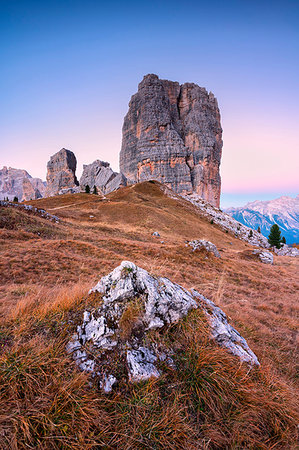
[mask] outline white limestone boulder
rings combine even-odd
[[[159,362],[164,360],[169,366],[175,367],[170,350],[162,350],[148,337],[150,330],[166,328],[168,325],[177,323],[193,309],[201,308],[207,318],[211,328],[211,338],[221,346],[251,365],[259,365],[257,358],[248,346],[245,339],[228,323],[227,318],[223,311],[212,302],[195,291],[190,292],[166,278],[153,276],[145,270],[128,261],[124,261],[108,275],[103,277],[95,287],[88,292],[92,296],[100,294],[101,298],[101,305],[97,310],[84,312],[82,321],[67,346],[67,351],[71,353],[79,368],[99,379],[99,383],[105,392],[109,392],[117,381],[117,374],[113,372],[112,358],[116,354],[116,360],[122,364],[122,372],[126,371],[128,379],[132,382],[137,382],[160,376]]]

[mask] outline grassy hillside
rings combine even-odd
[[[117,191],[104,198],[89,194],[75,194],[37,200],[29,203],[61,218],[61,223],[54,224],[29,212],[5,208],[0,209],[0,312],[2,324],[0,330],[1,448],[174,448],[216,448],[297,448],[298,365],[297,345],[298,319],[298,263],[296,258],[274,257],[274,266],[264,265],[251,255],[251,246],[233,237],[205,219],[195,207],[186,201],[165,196],[158,183],[147,182]],[[245,338],[261,362],[261,369],[249,373],[246,366],[241,367],[238,360],[209,341],[198,313],[191,313],[184,322],[169,332],[177,351],[177,371],[169,369],[161,379],[133,385],[123,381],[114,393],[106,396],[79,371],[65,352],[65,345],[86,305],[88,289],[123,260],[129,260],[157,275],[165,276],[189,289],[194,288],[215,302],[227,313],[231,322]],[[204,239],[212,241],[221,253],[221,260],[202,252],[193,252],[185,244],[185,240]],[[152,237],[153,231],[158,231],[161,237]]]

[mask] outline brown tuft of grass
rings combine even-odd
[[[140,298],[136,298],[129,302],[126,307],[121,317],[119,322],[120,336],[123,341],[128,341],[134,331],[137,331],[138,327],[143,326],[140,320],[143,307],[143,303]]]

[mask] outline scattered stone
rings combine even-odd
[[[209,241],[205,240],[193,240],[189,242],[188,241],[188,245],[192,247],[193,251],[198,250],[204,249],[209,252],[214,254],[215,257],[219,258],[221,257],[219,252],[214,244]]]
[[[152,236],[160,237],[160,234],[156,231],[152,233]]]
[[[47,165],[47,186],[45,194],[46,198],[47,197],[53,196],[65,193],[73,193],[80,192],[79,185],[75,174],[77,163],[74,153],[64,148],[58,152],[51,157]]]
[[[157,365],[161,360],[175,367],[172,357],[173,352],[158,348],[156,344],[149,337],[148,330],[161,329],[167,325],[176,323],[184,317],[192,309],[200,307],[207,317],[211,327],[211,338],[244,361],[252,365],[259,365],[258,360],[248,346],[244,338],[232,327],[228,324],[226,316],[222,310],[196,291],[189,292],[182,287],[163,277],[154,277],[145,270],[128,261],[124,261],[108,275],[102,278],[96,286],[90,290],[89,295],[102,295],[102,305],[94,312],[86,310],[83,315],[83,320],[67,346],[67,350],[73,357],[80,369],[89,373],[95,378],[99,379],[101,387],[108,392],[116,381],[110,361],[123,361],[123,370],[127,370],[128,379],[133,382],[144,380],[154,377],[159,377],[160,373]]]
[[[120,170],[128,178],[128,184],[133,184],[149,180],[156,180],[165,184],[175,192],[180,193],[196,193],[214,205],[219,207],[221,181],[219,173],[219,169],[222,150],[222,130],[220,122],[220,114],[217,101],[213,94],[193,83],[186,83],[181,85],[177,82],[159,79],[157,75],[147,74],[138,87],[138,92],[132,96],[129,106],[129,110],[124,120],[122,144],[120,155]]]
[[[48,213],[43,209],[39,209],[30,205],[26,205],[18,203],[4,201],[0,201],[0,207],[2,207],[15,208],[23,210],[28,211],[48,220],[53,221],[57,223],[61,222],[60,221],[59,217],[52,215]]]

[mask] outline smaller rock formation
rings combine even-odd
[[[32,178],[27,171],[20,169],[16,169],[9,167],[4,166],[0,171],[0,199],[4,199],[13,200],[15,196],[20,201],[25,201],[37,199],[43,197],[45,192],[46,187],[44,182],[38,178]]]
[[[126,186],[126,179],[123,174],[114,172],[111,168],[109,163],[97,160],[92,163],[88,165],[83,165],[83,171],[82,175],[80,179],[80,185],[83,191],[88,184],[91,190],[92,190],[95,185],[98,191],[98,192],[105,195],[119,188],[119,187]]]
[[[93,312],[86,310],[83,316],[83,320],[67,346],[67,351],[71,353],[79,368],[99,379],[101,385],[106,392],[110,390],[116,381],[116,366],[123,372],[127,372],[128,379],[133,382],[160,376],[159,361],[164,361],[169,365],[175,367],[172,357],[168,350],[159,348],[158,344],[151,339],[149,331],[156,329],[165,329],[168,325],[178,323],[191,309],[201,308],[210,326],[210,334],[212,339],[245,362],[251,365],[259,365],[257,358],[248,346],[244,338],[227,322],[227,318],[223,311],[212,302],[194,290],[190,292],[166,278],[160,277],[154,277],[145,270],[128,261],[124,261],[108,275],[102,278],[98,284],[88,293],[92,296],[97,295],[102,295],[102,305]]]
[[[258,257],[262,263],[266,264],[270,264],[273,265],[273,255],[269,252],[265,251],[261,251],[257,249],[253,251],[253,255],[254,254],[258,255]]]
[[[204,249],[208,252],[212,253],[215,257],[219,258],[221,257],[219,252],[214,244],[209,241],[205,240],[193,240],[188,242],[188,245],[192,247],[193,251],[198,250]]]
[[[58,195],[64,193],[71,193],[78,192],[81,190],[78,188],[79,184],[75,174],[77,163],[74,153],[64,148],[58,152],[51,157],[47,165],[47,186],[45,196],[48,197]]]

